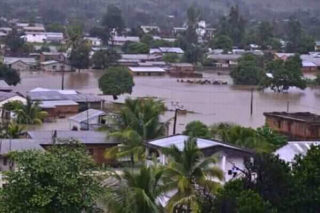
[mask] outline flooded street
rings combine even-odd
[[[171,102],[179,102],[186,109],[193,112],[186,115],[179,115],[178,120],[177,132],[181,132],[187,123],[194,120],[200,120],[208,125],[219,122],[231,122],[250,127],[258,127],[264,125],[264,119],[263,112],[278,111],[287,111],[287,106],[289,102],[289,112],[302,111],[308,111],[316,113],[320,113],[320,90],[308,88],[304,91],[297,89],[290,89],[289,93],[279,94],[269,90],[262,92],[255,91],[253,95],[253,115],[250,117],[250,102],[251,94],[249,89],[238,88],[228,85],[199,85],[184,83],[178,83],[176,78],[164,77],[135,77],[135,86],[131,95],[133,97],[140,97],[147,96],[158,97],[164,101],[169,109],[173,109]],[[91,71],[83,71],[80,73],[77,72],[65,74],[65,89],[74,89],[79,91],[88,93],[101,94],[98,85],[97,80],[102,73],[101,71],[89,72]],[[31,73],[21,73],[22,82],[15,89],[19,91],[27,91],[36,87],[42,87],[56,89],[61,89],[61,73],[52,73],[35,72]],[[58,122],[46,125],[45,129],[68,129],[69,126],[65,119]],[[210,73],[205,73],[204,78],[212,80],[223,80],[231,82],[230,76],[220,76]],[[169,112],[164,116],[168,119],[173,117],[173,112]],[[128,95],[118,98],[123,101]],[[104,97],[111,101],[112,97]]]

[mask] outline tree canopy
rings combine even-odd
[[[131,74],[127,68],[121,67],[112,67],[108,69],[107,69],[104,75],[100,77],[99,82],[99,87],[105,95],[111,95],[116,99],[118,95],[120,95],[124,93],[128,93],[131,94],[134,83],[133,78]]]
[[[0,63],[0,79],[5,81],[8,85],[12,85],[16,86],[17,84],[21,82],[20,74],[15,70],[10,68],[9,67],[5,65]]]
[[[19,169],[7,172],[7,185],[2,190],[0,198],[0,208],[1,212],[13,213],[18,212],[80,212],[85,211],[90,212],[94,209],[96,196],[100,190],[98,184],[93,176],[88,173],[94,166],[92,159],[87,155],[83,146],[73,142],[68,142],[68,146],[53,146],[48,152],[36,151],[27,151],[11,154],[11,158],[15,162]]]
[[[91,62],[94,68],[100,69],[104,69],[114,65],[117,64],[118,60],[122,57],[116,51],[112,49],[107,49],[109,50],[100,50],[95,52],[92,57]]]

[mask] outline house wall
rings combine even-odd
[[[61,63],[58,63],[54,64],[46,65],[42,66],[42,70],[44,71],[55,72],[59,72],[63,71],[63,70],[68,72],[71,71],[71,66],[64,64]]]
[[[75,128],[77,128],[77,130],[87,130],[88,127],[87,122],[78,122],[71,120],[69,121],[70,125],[70,129],[73,130]],[[99,116],[89,119],[89,130],[95,129],[100,123],[100,117]]]
[[[133,75],[138,76],[162,76],[166,74],[163,72],[132,72]]]
[[[276,131],[284,134],[289,136],[291,140],[292,139],[296,139],[301,140],[301,139],[310,140],[318,140],[320,136],[320,125],[310,125],[309,123],[305,122],[301,122],[285,119],[273,117],[266,117],[266,124],[271,128]]]
[[[60,105],[62,106],[57,106],[54,108],[43,108],[43,110],[47,112],[49,118],[53,118],[61,116],[64,116],[68,114],[75,114],[79,112],[79,106],[77,105]]]

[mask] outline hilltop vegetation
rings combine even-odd
[[[317,0],[307,0],[303,1],[297,0],[269,0],[265,1],[261,0],[228,0],[224,1],[212,0],[202,0],[198,1],[190,0],[173,1],[165,0],[136,0],[132,1],[126,0],[110,0],[106,1],[98,0],[92,0],[88,1],[82,0],[58,0],[54,1],[46,0],[41,1],[35,0],[10,0],[10,1],[0,1],[0,16],[17,18],[22,18],[26,20],[33,21],[40,19],[46,23],[68,23],[77,20],[79,21],[84,20],[87,27],[97,23],[105,12],[108,5],[113,4],[117,5],[123,12],[125,21],[127,26],[132,27],[140,25],[147,25],[156,24],[166,29],[170,29],[170,27],[183,25],[186,16],[185,12],[192,4],[196,4],[202,11],[202,18],[212,25],[218,24],[219,20],[222,16],[227,14],[231,6],[238,5],[242,13],[246,15],[245,19],[249,21],[263,20],[267,20],[271,21],[280,20],[284,21],[292,15],[300,19],[305,27],[308,27],[311,32],[318,33],[319,29],[313,25],[319,25],[320,21],[319,15],[320,5]]]

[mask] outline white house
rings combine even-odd
[[[21,95],[19,93],[11,92],[6,92],[0,91],[0,115],[8,119],[12,118],[15,115],[11,112],[7,112],[3,110],[3,105],[9,102],[15,101],[19,101],[23,103],[24,105],[26,102],[26,98],[25,98]]]
[[[45,61],[40,63],[42,72],[43,71],[54,72],[60,72],[64,71],[68,72],[72,71],[71,66],[67,64],[53,60],[49,60],[51,61]]]
[[[104,111],[93,109],[89,109],[85,111],[84,111],[69,118],[70,129],[73,130],[92,130],[101,127],[104,123],[105,125],[106,120],[105,118],[106,114]]]
[[[216,141],[198,138],[197,138],[196,142],[199,149],[203,152],[205,156],[210,156],[214,155],[217,159],[216,165],[223,171],[224,177],[224,181],[226,182],[235,178],[241,177],[243,175],[241,171],[245,170],[245,160],[251,160],[253,153],[247,150],[239,148],[235,146]],[[168,157],[162,151],[163,148],[168,148],[172,146],[176,146],[179,150],[183,150],[184,146],[184,143],[188,140],[188,136],[184,135],[173,135],[168,137],[152,140],[147,143],[147,151],[148,156],[156,155],[159,162],[164,165],[168,162]]]
[[[20,37],[23,38],[25,42],[30,43],[45,43],[47,40],[47,36],[43,33],[35,32],[31,32],[33,33],[27,33],[24,35]]]

